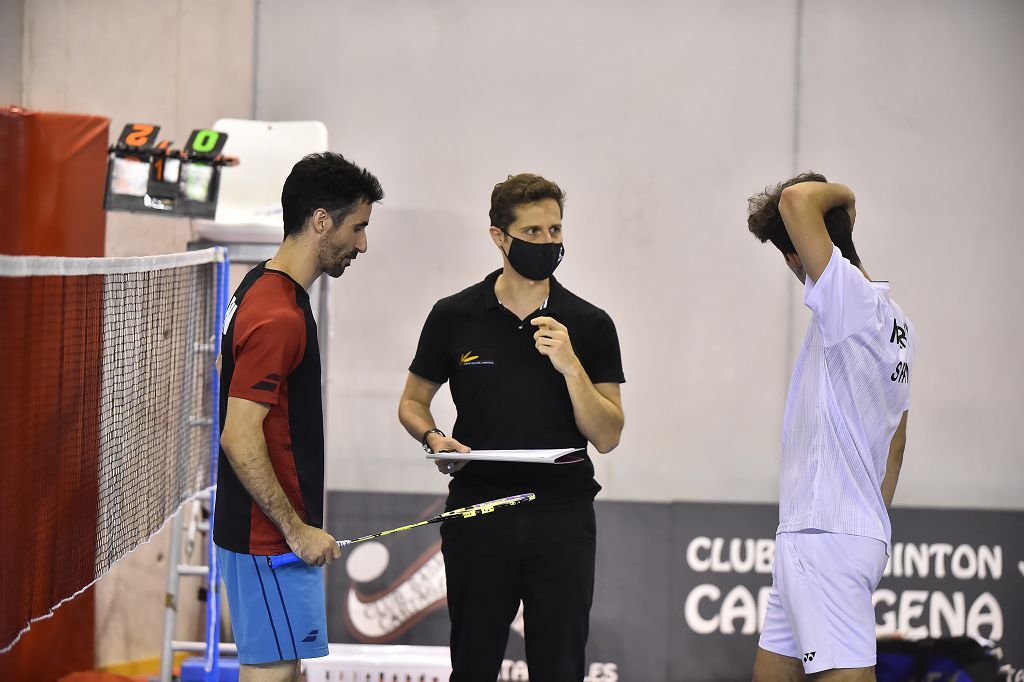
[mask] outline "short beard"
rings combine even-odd
[[[318,255],[319,267],[322,272],[333,278],[339,278],[348,266],[343,262],[346,258],[351,260],[355,253],[354,251],[346,253],[335,261],[329,259],[328,251],[322,239],[318,247]]]

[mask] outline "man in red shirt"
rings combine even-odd
[[[384,197],[377,178],[337,154],[326,152],[303,157],[294,167],[283,185],[282,200],[285,239],[273,258],[252,268],[237,288],[226,311],[223,336],[220,411],[222,425],[214,529],[220,569],[225,582],[243,680],[296,680],[299,659],[325,656],[328,652],[322,567],[342,555],[334,538],[323,530],[324,448],[320,359],[316,327],[307,290],[322,272],[337,278],[367,247],[366,230],[373,205]],[[292,552],[305,561],[271,570],[266,557]]]

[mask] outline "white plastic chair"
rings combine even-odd
[[[216,214],[214,220],[193,220],[196,238],[223,243],[280,243],[283,239],[283,225],[280,198],[284,181],[294,165],[303,155],[327,150],[328,138],[326,126],[318,121],[297,121],[275,122],[238,119],[219,119],[211,129],[229,134],[222,154],[239,157],[239,165],[222,169]]]

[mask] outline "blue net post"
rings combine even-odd
[[[219,609],[219,572],[216,549],[213,539],[213,532],[218,460],[220,445],[220,377],[216,362],[211,368],[212,378],[212,418],[211,441],[210,488],[210,510],[208,540],[208,593],[206,607],[206,649],[204,670],[206,682],[219,682],[219,642],[220,636]],[[229,273],[229,260],[226,248],[218,247],[218,255],[215,286],[216,326],[214,336],[215,353],[218,358],[221,351],[223,320],[228,303]]]

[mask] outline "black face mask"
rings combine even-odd
[[[507,256],[511,265],[519,274],[528,279],[541,282],[551,276],[561,261],[564,255],[564,246],[560,243],[533,243],[508,235],[512,238]]]

